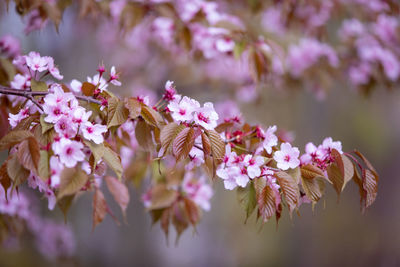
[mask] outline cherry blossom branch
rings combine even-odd
[[[26,98],[30,100],[41,107],[36,101],[32,101],[33,97],[36,96],[44,96],[50,93],[50,92],[30,91],[26,90],[22,90],[11,88],[6,87],[0,85],[0,94],[11,95],[21,96]],[[101,105],[101,101],[92,98],[92,97],[85,96],[73,95],[79,100],[80,100]]]

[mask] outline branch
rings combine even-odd
[[[11,95],[21,96],[26,98],[30,100],[32,100],[34,96],[44,96],[48,94],[50,94],[50,92],[30,91],[26,90],[22,90],[11,88],[5,87],[0,85],[0,94]],[[101,101],[94,99],[91,97],[77,95],[73,95],[79,100],[97,104],[100,105],[102,104]],[[34,101],[33,102],[36,104]]]

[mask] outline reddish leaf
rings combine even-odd
[[[319,168],[311,164],[309,164],[304,166],[303,166],[300,168],[301,172],[301,176],[306,179],[313,179],[316,177],[323,177],[325,176],[323,171]]]
[[[189,224],[188,220],[188,216],[185,210],[184,204],[181,202],[175,202],[173,206],[172,223],[174,226],[177,233],[176,242],[177,244],[179,239],[179,238],[184,231],[188,228]]]
[[[25,182],[28,177],[30,173],[27,169],[25,169],[18,159],[16,154],[11,154],[8,159],[7,162],[7,171],[8,175],[13,182],[13,188],[14,188]]]
[[[180,131],[180,132],[175,138],[172,144],[172,147],[173,153],[177,161],[184,159],[188,157],[189,153],[192,148],[194,144],[195,138],[195,132],[193,128],[189,127],[188,127]]]
[[[161,148],[158,155],[159,157],[163,157],[168,151],[170,148],[173,141],[176,137],[186,126],[182,125],[183,124],[179,125],[175,123],[170,123],[166,125],[161,129],[160,136]]]
[[[0,140],[0,150],[3,150],[11,147],[22,142],[24,140],[28,138],[33,137],[33,135],[31,132],[22,130],[18,130],[16,131],[11,131]]]
[[[108,112],[107,127],[109,128],[114,126],[118,126],[124,123],[127,119],[129,114],[129,110],[125,107],[124,103],[117,98],[115,97],[111,97],[108,101]]]
[[[167,189],[166,185],[162,184],[153,187],[151,193],[151,206],[148,208],[151,210],[164,208],[169,207],[175,202],[178,196],[178,192],[174,190],[168,189]]]
[[[202,142],[203,152],[205,156],[207,156],[211,155],[211,144],[210,140],[205,133],[201,132],[201,136]]]
[[[93,207],[93,211],[92,216],[93,222],[92,231],[94,231],[95,227],[104,220],[105,217],[108,209],[106,201],[103,194],[100,189],[96,188],[95,191],[93,198],[93,204],[92,202]]]
[[[325,185],[324,178],[318,177],[320,176],[315,177],[312,179],[307,179],[302,176],[302,186],[307,196],[311,201],[316,202],[321,198],[323,194],[325,189]]]
[[[11,185],[11,180],[8,174],[7,169],[7,162],[8,161],[4,162],[0,168],[0,183],[2,186],[5,192],[7,192],[8,189]],[[5,194],[6,199],[7,198],[7,194]]]
[[[85,185],[88,179],[88,177],[86,173],[81,169],[76,167],[77,168],[66,168],[62,171],[60,179],[60,184],[58,193],[57,198],[58,200],[64,197],[65,196],[72,195],[80,191]]]
[[[364,189],[366,193],[365,198],[365,207],[368,208],[375,200],[377,195],[378,185],[379,176],[373,171],[364,169],[363,171],[363,175],[362,179],[363,183],[363,189]]]
[[[216,165],[218,165],[222,162],[225,155],[225,143],[221,137],[216,131],[212,130],[205,130],[205,134],[207,135],[210,140],[211,146],[211,150],[212,156],[214,160]]]
[[[275,193],[269,186],[265,186],[258,198],[257,201],[259,209],[259,214],[266,223],[274,214],[275,216],[276,208],[276,202]]]
[[[142,104],[135,98],[132,97],[130,98],[125,99],[125,106],[129,111],[129,117],[132,119],[136,119],[141,113]]]
[[[94,92],[96,88],[97,87],[93,84],[88,82],[84,82],[82,85],[81,89],[82,93],[86,96],[93,96]]]
[[[151,151],[153,149],[154,145],[151,129],[149,125],[145,122],[145,121],[141,120],[137,123],[135,130],[135,136],[139,145],[145,150],[147,151]]]
[[[111,176],[106,176],[105,179],[107,186],[115,201],[117,202],[121,209],[123,214],[124,218],[126,218],[126,210],[129,203],[130,198],[128,189],[125,184],[120,181],[117,179]]]
[[[39,145],[37,141],[34,137],[30,137],[19,144],[18,149],[17,156],[20,161],[20,162],[25,168],[29,170],[34,170],[38,175],[38,168],[40,157],[40,152]]]
[[[189,219],[190,223],[194,226],[197,224],[200,219],[200,211],[196,204],[191,200],[188,198],[184,198],[185,209]]]
[[[297,208],[299,203],[300,194],[298,185],[292,176],[284,172],[278,172],[274,174],[280,186],[283,194],[285,198],[287,204],[289,208],[290,214],[292,214],[293,210]]]

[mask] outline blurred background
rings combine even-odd
[[[345,151],[350,151],[355,148],[363,152],[373,163],[380,175],[377,201],[362,215],[360,211],[358,188],[352,181],[338,200],[333,188],[328,187],[326,196],[318,204],[313,213],[310,205],[303,205],[300,210],[301,216],[294,215],[292,221],[285,212],[278,226],[273,220],[263,225],[255,220],[255,214],[244,224],[245,214],[236,200],[236,193],[225,190],[218,178],[214,184],[215,191],[211,211],[205,213],[196,233],[186,231],[176,246],[173,232],[168,243],[158,225],[151,227],[151,221],[140,200],[141,191],[131,188],[131,202],[128,208],[128,225],[117,226],[110,216],[92,232],[91,205],[91,195],[83,195],[70,210],[68,224],[73,230],[77,241],[75,258],[59,262],[57,266],[235,266],[400,266],[400,195],[398,191],[400,187],[399,167],[400,159],[400,92],[378,89],[368,97],[362,97],[338,81],[328,93],[325,100],[319,101],[306,90],[287,91],[274,88],[258,88],[260,94],[252,103],[240,103],[241,112],[247,121],[267,126],[276,124],[281,129],[292,131],[295,135],[295,144],[302,149],[307,142],[321,143],[324,137],[330,136],[335,140],[341,140]],[[144,34],[131,34],[129,43],[120,41],[121,36],[114,34],[108,26],[80,20],[68,9],[57,33],[52,25],[28,35],[24,35],[24,25],[13,9],[6,12],[4,5],[0,5],[0,35],[9,34],[20,39],[23,52],[35,51],[54,57],[67,84],[72,79],[85,80],[87,76],[93,76],[99,63],[104,62],[108,69],[114,64],[121,73],[122,87],[110,89],[118,95],[132,95],[150,91],[160,96],[166,80],[174,80],[179,93],[193,97],[202,102],[209,101],[235,100],[240,94],[236,96],[230,83],[223,79],[205,77],[203,62],[191,62],[190,58],[170,56],[155,46],[140,47]],[[28,242],[17,249],[0,249],[0,266],[54,266],[55,262],[47,261]],[[63,218],[61,211],[49,212],[43,206],[43,214],[62,222]],[[227,64],[221,67],[224,71],[231,72],[231,66]],[[113,210],[119,209],[110,202]],[[1,161],[7,156],[2,154]]]

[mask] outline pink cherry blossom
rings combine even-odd
[[[50,183],[51,187],[56,188],[59,186],[60,182],[60,177],[61,173],[64,168],[64,165],[60,162],[59,158],[55,156],[51,156],[49,163],[50,163]]]
[[[9,113],[9,117],[8,119],[10,124],[12,128],[16,127],[23,119],[27,118],[30,114],[30,108],[28,107],[26,107],[22,109],[16,114]]]
[[[300,153],[298,148],[294,147],[292,147],[290,143],[282,143],[280,147],[280,150],[275,152],[273,157],[274,159],[277,163],[277,167],[282,170],[294,169],[295,168],[300,165],[300,161],[298,158]]]
[[[191,121],[193,118],[193,112],[200,108],[200,104],[197,101],[186,96],[184,96],[180,101],[179,103],[174,101],[168,104],[168,108],[171,112],[171,114],[174,120],[179,121]]]
[[[55,123],[54,128],[55,131],[62,136],[67,137],[65,138],[70,138],[74,137],[77,133],[78,127],[78,125],[74,123],[71,117],[67,116],[63,116]]]
[[[215,112],[213,104],[210,102],[206,102],[202,108],[197,108],[195,111],[194,117],[194,121],[199,125],[203,126],[205,129],[209,130],[213,130],[217,125],[218,118],[219,118],[217,113]]]
[[[94,124],[94,125],[90,122],[88,121],[81,125],[81,126],[80,130],[83,135],[84,138],[88,140],[90,140],[97,144],[99,144],[103,142],[104,140],[103,133],[107,132],[107,126],[99,124]]]
[[[261,171],[260,167],[264,164],[264,159],[260,156],[253,156],[249,154],[247,155],[246,155],[244,159],[244,163],[246,167],[248,176],[252,179],[261,175]]]
[[[278,143],[278,139],[276,135],[274,133],[276,132],[277,128],[275,125],[274,126],[270,126],[267,130],[264,135],[263,147],[268,154],[271,154],[272,152],[272,147],[276,146]]]
[[[37,52],[33,52],[32,50],[26,57],[26,63],[29,68],[33,71],[44,72],[42,71],[48,70],[48,62],[46,58],[45,57],[41,57],[39,53]]]
[[[0,40],[0,52],[5,54],[8,57],[13,58],[20,54],[21,53],[21,49],[19,41],[14,37],[11,35],[4,35]]]
[[[192,172],[188,172],[185,176],[183,181],[182,186],[183,191],[187,194],[187,197],[191,199],[205,211],[209,211],[211,207],[210,202],[210,200],[213,194],[213,191],[210,185],[209,185],[205,182],[207,178],[203,176],[198,179],[194,179],[193,177],[193,173]]]
[[[80,142],[74,141],[64,138],[60,140],[60,146],[61,152],[60,150],[59,156],[60,162],[64,164],[66,167],[70,168],[75,167],[77,163],[84,160],[85,156],[85,155],[82,150],[84,145]]]

